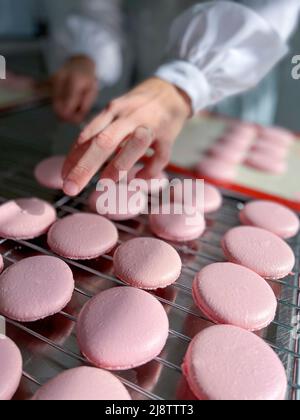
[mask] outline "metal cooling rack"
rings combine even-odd
[[[181,277],[175,284],[156,294],[168,313],[170,324],[169,338],[162,354],[150,363],[138,369],[117,373],[130,392],[134,399],[160,400],[189,399],[190,395],[182,376],[181,364],[191,338],[198,332],[212,324],[199,311],[194,305],[191,293],[191,285],[195,273],[208,264],[224,260],[220,245],[220,241],[225,232],[232,227],[238,225],[238,212],[245,202],[244,198],[234,195],[224,190],[224,204],[221,210],[207,218],[208,227],[203,237],[196,241],[181,246],[173,244],[180,253],[183,261],[183,269]],[[80,353],[76,341],[76,319],[81,308],[94,294],[122,283],[113,276],[112,253],[93,261],[78,262],[66,260],[73,270],[76,283],[76,289],[71,302],[63,311],[55,316],[40,322],[29,324],[21,324],[7,319],[7,334],[15,341],[22,351],[24,363],[23,379],[16,399],[29,399],[40,385],[64,370],[88,363]],[[37,185],[32,175],[33,166],[46,154],[44,144],[36,137],[23,140],[22,131],[14,127],[13,134],[10,138],[7,133],[0,132],[0,136],[2,147],[0,161],[0,201],[5,202],[8,198],[35,196],[48,200],[54,204],[60,217],[86,209],[87,198],[91,190],[87,190],[78,198],[72,199],[47,191]],[[299,273],[300,235],[289,242],[296,255],[295,272],[284,280],[270,282],[278,299],[278,309],[275,321],[266,329],[258,334],[277,352],[287,371],[289,386],[287,398],[291,400],[300,399],[299,335],[296,340],[296,331],[293,323],[300,314],[300,294]],[[31,241],[16,241],[4,240],[0,241],[0,251],[7,266],[23,258],[35,255],[52,255],[48,248],[44,237]],[[136,236],[150,235],[146,215],[129,222],[116,224],[120,234],[120,243]],[[27,113],[21,115],[26,121]],[[14,116],[14,121],[18,120],[18,116]]]

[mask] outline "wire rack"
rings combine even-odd
[[[181,255],[183,262],[182,275],[176,283],[166,289],[154,293],[166,309],[170,323],[169,337],[166,346],[161,355],[146,365],[140,368],[124,372],[115,372],[127,387],[134,399],[159,400],[190,399],[191,397],[182,375],[181,365],[188,346],[194,335],[213,324],[195,307],[192,297],[191,286],[195,273],[208,264],[225,260],[220,245],[220,241],[225,232],[238,224],[238,212],[245,203],[246,199],[223,190],[224,202],[221,210],[207,218],[208,227],[205,233],[199,240],[183,245],[173,244]],[[23,378],[16,399],[29,399],[40,385],[64,370],[88,363],[79,351],[76,340],[76,320],[82,306],[93,296],[103,290],[123,284],[113,275],[112,252],[96,260],[80,262],[65,260],[73,270],[76,286],[72,301],[63,311],[51,318],[31,324],[23,324],[6,319],[8,335],[15,341],[22,351],[24,366]],[[33,138],[24,140],[21,132],[14,131],[12,138],[0,131],[3,152],[0,158],[0,201],[4,202],[10,198],[35,196],[48,200],[54,204],[60,217],[73,213],[86,210],[87,199],[93,187],[85,191],[80,197],[73,199],[44,190],[34,180],[32,174],[33,167],[45,154],[44,148]],[[289,242],[295,252],[296,260],[295,272],[283,280],[270,282],[278,300],[278,309],[275,321],[266,329],[258,334],[278,353],[286,369],[289,385],[287,399],[292,400],[300,399],[299,335],[297,336],[296,320],[300,313],[299,257],[300,253],[300,235]],[[32,241],[22,241],[0,240],[0,249],[6,266],[33,255],[52,255],[46,243],[45,237]],[[124,223],[116,223],[120,236],[119,243],[141,235],[151,236],[146,216],[141,216],[132,221]],[[170,177],[179,175],[170,173]]]

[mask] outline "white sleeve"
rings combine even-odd
[[[65,61],[69,57],[83,54],[91,58],[96,63],[97,76],[102,85],[108,86],[116,83],[120,76],[122,71],[122,38],[121,34],[122,18],[120,0],[80,0],[72,11],[64,19],[57,28],[53,28],[52,33],[52,37],[54,56],[54,67],[52,70],[59,68]]]
[[[195,113],[222,100],[229,96],[237,94],[256,86],[259,82],[288,51],[287,39],[295,27],[300,6],[300,0],[244,0],[244,5],[238,4],[231,1],[215,1],[197,5],[187,11],[175,21],[171,31],[168,61],[159,68],[154,75],[177,86],[187,93],[191,100]],[[283,16],[288,20],[285,25],[281,24]],[[293,5],[293,13],[288,9]],[[290,21],[287,16],[294,16]]]

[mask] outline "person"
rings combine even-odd
[[[107,108],[88,124],[78,138],[66,160],[63,170],[64,185],[63,189],[66,194],[72,196],[78,195],[109,158],[114,157],[102,172],[101,177],[120,182],[120,174],[130,170],[149,148],[153,148],[153,155],[138,175],[142,179],[154,178],[168,163],[174,141],[189,117],[205,108],[218,102],[223,99],[254,87],[288,51],[288,40],[296,25],[300,8],[299,0],[245,0],[240,4],[230,1],[215,1],[197,5],[188,10],[176,20],[171,30],[168,60],[156,70],[153,76],[126,94],[112,101]],[[125,144],[119,149],[125,139]]]
[[[52,92],[54,109],[61,119],[74,123],[80,123],[86,116],[95,102],[101,87],[114,85],[120,77],[122,67],[120,61],[122,59],[120,38],[121,20],[120,0],[107,1],[103,0],[66,0],[62,1],[52,0],[0,0],[0,39],[29,40],[49,35],[44,47],[44,54],[51,78],[48,82]]]

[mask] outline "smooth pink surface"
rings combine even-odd
[[[295,139],[295,138],[294,134],[290,131],[286,129],[279,127],[262,127],[260,130],[260,137],[267,139],[269,139],[275,144],[282,146],[289,147],[294,143]]]
[[[61,260],[57,258],[49,256],[37,256],[24,259],[6,269],[0,277],[0,313],[11,319],[22,322],[31,322],[46,318],[57,313],[65,307],[71,300],[74,289],[74,281],[72,272],[68,265]]]
[[[114,400],[118,401],[123,400],[131,400],[129,393],[119,379],[109,372],[103,370],[90,367],[81,367],[65,371],[41,387],[32,399],[36,401],[86,401],[109,400]]]
[[[154,238],[136,238],[122,244],[117,250],[114,255],[114,271],[117,277],[127,284],[136,287],[149,290],[153,289],[164,288],[175,282],[180,276],[182,265],[180,257],[176,250],[171,246],[165,242]]]
[[[62,189],[63,185],[62,171],[63,167],[66,157],[64,156],[54,156],[44,160],[37,165],[34,172],[36,180],[43,186],[52,189]]]
[[[240,219],[243,224],[259,227],[267,230],[285,239],[295,236],[299,231],[300,224],[298,216],[288,208],[280,204],[269,201],[254,201],[249,203],[248,203],[240,213]]]
[[[280,279],[285,277],[292,272],[295,262],[295,257],[293,252],[289,245],[284,242],[281,238],[270,232],[260,228],[244,226],[231,229],[223,238],[222,245],[224,252],[229,261],[242,265],[252,270],[267,279]]]
[[[117,194],[116,198],[114,195],[114,190],[112,195],[111,195],[112,210],[108,211],[107,207],[111,205],[106,199],[103,207],[99,198],[105,193],[94,191],[91,195],[89,199],[89,207],[92,211],[108,218],[114,221],[121,221],[128,220],[132,219],[141,214],[144,209],[146,208],[148,200],[144,193],[138,192],[126,191],[126,197],[120,199],[119,194],[119,187],[116,188]],[[131,200],[135,200],[133,204]],[[107,198],[105,194],[104,199]],[[118,186],[121,184],[117,184]]]
[[[19,350],[13,341],[6,337],[0,334],[0,401],[4,401],[11,400],[17,390],[21,379],[22,373],[22,358],[21,354]]]
[[[152,179],[148,180],[144,180],[147,184],[147,192],[155,195],[168,186],[169,180],[167,173],[163,171],[163,172],[159,173],[154,179],[156,181],[160,181],[157,184],[152,182],[153,181]],[[140,179],[136,177],[143,168],[143,165],[137,164],[129,171],[128,176],[128,182],[129,182],[135,179]]]
[[[203,175],[214,179],[226,181],[232,181],[236,178],[237,174],[237,166],[231,163],[229,163],[223,160],[211,157],[204,157],[198,165],[197,170],[200,175]]]
[[[233,146],[227,145],[220,143],[215,143],[208,151],[209,155],[233,164],[238,164],[242,163],[245,158],[247,152],[240,149]]]
[[[48,243],[52,251],[63,257],[71,259],[94,259],[113,249],[118,240],[118,232],[114,224],[102,216],[86,213],[78,213],[59,220],[53,225],[48,234]]]
[[[281,158],[271,157],[270,154],[261,152],[251,152],[248,156],[245,162],[246,166],[248,166],[259,171],[275,175],[283,175],[288,170],[287,163],[285,160]]]
[[[42,200],[35,198],[31,198],[29,199],[21,199],[10,201],[0,206],[0,237],[8,239],[15,239],[19,240],[32,239],[42,235],[47,232],[49,228],[56,220],[56,212],[53,206]]]
[[[102,292],[89,301],[80,313],[77,324],[77,336],[80,348],[82,352],[93,365],[110,370],[125,370],[143,365],[152,360],[160,354],[165,345],[168,335],[169,322],[164,308],[154,296],[142,290],[129,287],[118,287]]]
[[[205,232],[206,224],[203,215],[199,211],[194,208],[190,208],[192,216],[188,216],[187,214],[175,214],[173,207],[171,205],[171,214],[165,214],[168,210],[168,206],[164,205],[160,209],[160,214],[151,214],[149,218],[151,231],[157,236],[163,239],[171,241],[180,242],[191,241],[200,237]]]
[[[288,154],[288,150],[287,148],[278,146],[273,144],[272,142],[263,140],[259,140],[253,147],[252,150],[255,154],[257,153],[259,154],[268,155],[271,157],[271,161],[272,159],[279,160],[283,160],[287,158]]]
[[[183,366],[183,370],[191,389],[198,399],[211,400],[239,400],[243,401],[260,400],[284,400],[287,389],[287,380],[285,370],[277,355],[263,340],[254,334],[233,326],[216,326],[204,330],[195,337],[188,349]]]
[[[243,123],[234,123],[230,128],[228,132],[229,134],[233,135],[238,136],[244,139],[249,139],[249,141],[251,141],[255,140],[258,134],[258,130],[256,126],[251,124]]]
[[[253,143],[253,139],[248,137],[249,136],[242,136],[239,134],[232,133],[228,133],[219,139],[218,143],[227,146],[225,147],[233,148],[237,149],[244,153],[247,152]]]
[[[252,271],[244,267],[230,263],[216,263],[206,267],[197,274],[193,283],[193,296],[196,304],[207,317],[216,323],[232,325],[243,328],[250,331],[255,331],[260,330],[266,327],[274,320],[277,307],[277,303],[276,298],[271,288],[264,279]]]
[[[193,182],[191,192],[191,194],[183,194],[182,184],[178,183],[173,186],[172,185],[173,199],[176,203],[184,200],[184,203],[190,206],[195,206],[201,211],[202,211],[206,214],[214,212],[218,210],[222,205],[222,196],[220,192],[217,188],[210,184],[204,181],[204,197],[201,196],[200,202],[197,202],[196,191],[196,184],[197,183]],[[204,204],[203,201],[203,197],[204,199]]]
[[[222,200],[223,202],[222,196],[219,190],[215,187],[205,182],[204,189],[204,210],[205,214],[211,213],[216,211],[220,209],[222,205]]]

